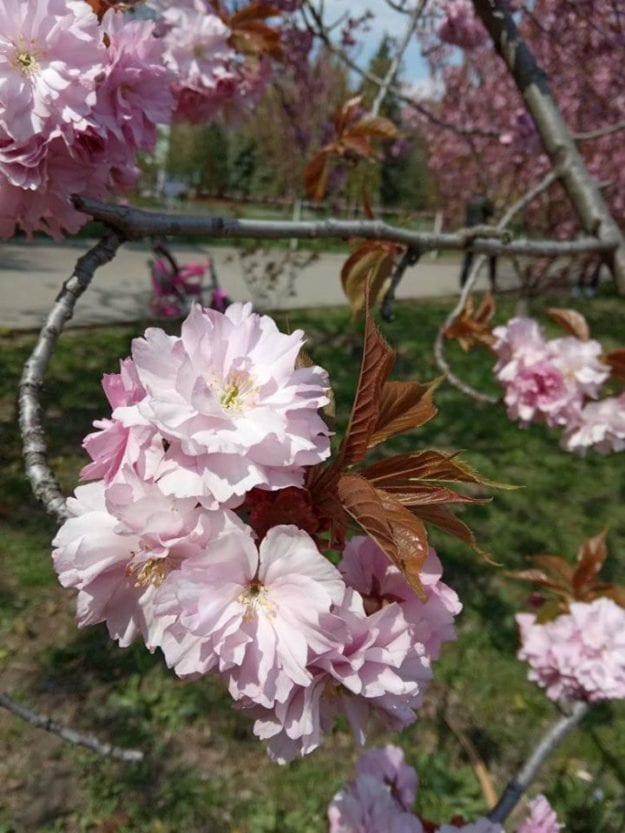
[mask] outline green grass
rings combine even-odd
[[[121,745],[139,746],[147,752],[146,762],[134,767],[105,761],[46,736],[8,715],[0,714],[0,743],[5,755],[0,773],[9,799],[0,811],[0,832],[184,833],[323,833],[326,806],[334,791],[351,776],[356,753],[342,723],[317,753],[284,769],[271,764],[252,734],[249,720],[235,710],[216,681],[180,682],[138,644],[122,651],[109,640],[101,626],[78,632],[73,625],[73,594],[56,586],[48,552],[55,527],[35,502],[23,476],[15,417],[15,390],[22,363],[33,344],[33,335],[2,336],[0,387],[0,511],[2,562],[0,577],[0,672],[5,687],[26,703]],[[500,789],[554,714],[554,708],[526,678],[525,667],[517,661],[514,619],[529,591],[506,580],[503,569],[487,565],[460,543],[434,531],[431,536],[444,563],[446,579],[460,594],[465,606],[459,625],[459,640],[445,648],[419,721],[397,739],[421,774],[419,809],[427,818],[448,819],[457,812],[472,816],[483,810],[483,798],[470,762],[448,722],[468,737]],[[573,555],[580,541],[607,525],[610,556],[605,575],[623,582],[625,532],[623,456],[575,458],[559,449],[555,433],[535,425],[522,432],[496,407],[479,405],[446,384],[437,394],[438,416],[424,428],[395,442],[395,450],[429,447],[464,449],[464,458],[482,473],[523,487],[494,494],[491,503],[461,512],[502,568],[521,567],[527,555],[543,551]],[[625,829],[625,708],[616,703],[597,707],[586,724],[553,758],[534,789],[546,789],[571,833],[617,833]],[[99,381],[129,350],[130,340],[145,328],[143,324],[75,330],[62,336],[44,390],[46,421],[51,439],[51,461],[64,489],[71,492],[84,461],[79,440],[107,410]],[[360,359],[360,336],[346,309],[294,312],[280,317],[283,328],[304,327],[314,359],[329,370],[336,394],[339,428],[345,424]],[[438,375],[430,352],[435,332],[450,305],[441,302],[399,303],[395,322],[380,326],[399,354],[394,377],[427,380]],[[623,342],[624,301],[604,294],[583,307],[594,333],[608,348]],[[457,373],[479,388],[496,391],[486,353],[463,353],[452,345],[447,352]],[[512,302],[504,302],[497,316],[503,321],[512,311]],[[381,743],[394,738],[378,732],[372,739]]]

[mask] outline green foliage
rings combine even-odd
[[[49,545],[55,526],[36,504],[22,474],[15,415],[15,390],[21,367],[34,341],[32,334],[1,337],[0,408],[0,518],[2,541],[0,584],[0,669],[4,686],[30,706],[121,745],[138,746],[148,753],[144,764],[128,767],[69,747],[4,713],[0,714],[0,745],[3,750],[3,808],[0,812],[0,833],[266,833],[324,833],[326,806],[337,788],[352,777],[356,754],[345,725],[340,723],[317,753],[285,769],[272,765],[251,733],[250,719],[234,709],[224,688],[216,680],[180,681],[139,644],[121,651],[100,626],[77,632],[73,620],[73,594],[57,586],[50,564]],[[556,711],[517,662],[514,615],[523,605],[528,589],[506,580],[501,569],[481,563],[467,547],[446,536],[432,534],[449,582],[459,593],[465,606],[459,625],[459,640],[445,648],[419,720],[399,738],[410,762],[420,769],[419,810],[435,820],[484,810],[472,765],[449,722],[466,734],[500,790]],[[505,568],[525,567],[525,557],[541,550],[573,554],[582,539],[608,526],[607,579],[622,580],[625,557],[623,456],[575,458],[559,449],[555,433],[535,425],[522,432],[496,407],[479,405],[446,384],[435,395],[440,415],[411,435],[392,441],[394,451],[431,447],[464,449],[463,458],[486,476],[522,485],[522,490],[497,493],[490,504],[463,509],[462,515]],[[572,833],[620,833],[625,810],[625,708],[616,703],[596,708],[583,728],[554,756],[532,791],[546,790]],[[131,339],[146,323],[72,331],[62,336],[44,391],[45,418],[50,432],[52,462],[66,491],[72,490],[84,459],[79,440],[107,410],[99,377],[115,370],[120,357],[128,354]],[[340,431],[344,430],[360,361],[361,335],[351,327],[348,308],[290,312],[280,317],[283,329],[305,328],[310,355],[329,370],[335,390]],[[400,355],[393,377],[427,382],[437,375],[430,348],[449,303],[398,303],[396,321],[379,326]],[[623,300],[602,295],[584,308],[594,334],[609,348],[622,343]],[[495,392],[489,356],[478,351],[465,354],[451,345],[448,353],[454,369],[475,386]],[[373,733],[371,743],[398,742],[396,735]],[[502,303],[497,316],[502,321],[514,311],[511,304]],[[57,780],[42,785],[43,773],[52,773]],[[541,304],[536,300],[531,312],[540,315]]]

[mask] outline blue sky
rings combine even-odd
[[[354,18],[360,17],[368,8],[375,16],[369,23],[370,32],[361,32],[359,40],[362,44],[360,51],[356,53],[359,64],[366,66],[377,49],[384,34],[399,38],[403,35],[406,25],[406,16],[393,10],[382,0],[324,0],[326,22],[332,22],[345,13]],[[428,76],[428,68],[420,53],[419,45],[415,37],[405,53],[403,64],[402,80],[408,83],[427,80]]]

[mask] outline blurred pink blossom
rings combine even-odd
[[[552,700],[567,699],[594,702],[604,700],[625,698],[625,610],[610,599],[602,597],[589,603],[575,602],[571,604],[569,612],[543,624],[536,623],[536,615],[528,613],[518,614],[516,618],[520,630],[521,646],[517,657],[530,663],[529,679],[538,683]]]
[[[529,815],[517,830],[516,833],[557,833],[565,826],[558,822],[557,815],[544,795],[539,795],[529,803]]]
[[[444,42],[467,49],[472,49],[480,45],[487,39],[488,35],[481,22],[475,15],[472,3],[468,0],[443,0],[441,6],[445,18],[438,29],[438,36]]]
[[[617,397],[608,397],[597,402],[588,402],[579,413],[576,421],[568,426],[563,439],[563,446],[570,451],[583,452],[589,448],[603,454],[617,452],[625,450],[625,393]]]

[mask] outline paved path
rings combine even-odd
[[[0,327],[18,330],[36,329],[40,326],[63,282],[71,273],[75,261],[89,245],[87,241],[53,244],[36,242],[0,242]],[[288,291],[288,280],[283,274],[264,297],[244,279],[262,275],[267,264],[275,268],[285,253],[279,250],[271,250],[263,255],[241,257],[236,249],[213,247],[212,253],[220,280],[234,300],[253,300],[259,308],[271,309],[345,304],[339,277],[345,255],[323,253],[294,276],[292,296]],[[112,263],[98,270],[90,287],[78,302],[72,324],[81,325],[133,321],[146,317],[149,297],[148,248],[140,244],[125,244]],[[434,297],[457,294],[458,262],[446,259],[436,260],[428,255],[415,267],[407,271],[398,293],[399,298]],[[209,251],[208,247],[182,244],[172,247],[180,263],[201,260]],[[479,286],[486,287],[486,273],[481,276]]]

